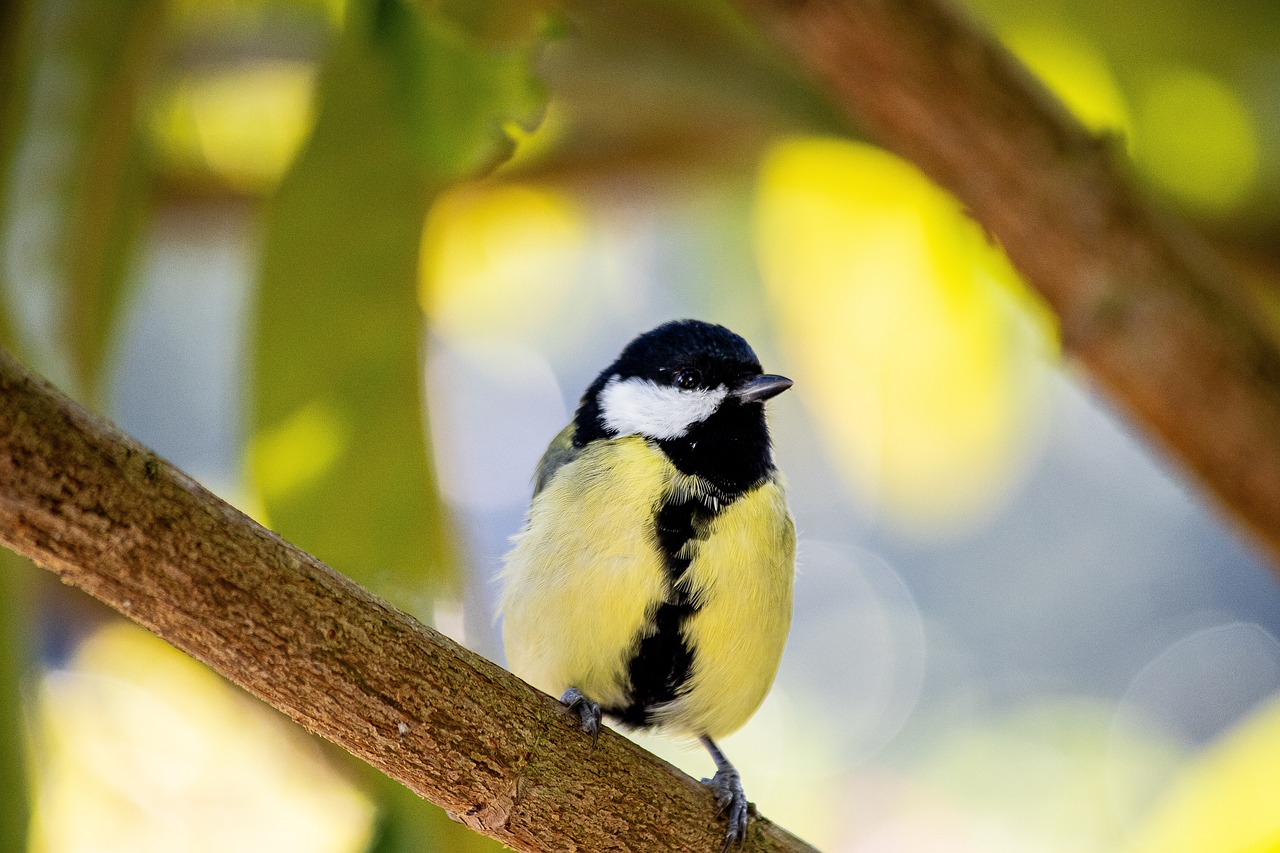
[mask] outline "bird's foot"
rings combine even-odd
[[[738,772],[733,767],[725,767],[718,770],[711,779],[703,779],[702,782],[712,788],[715,798],[719,815],[727,817],[727,827],[722,851],[728,850],[732,846],[745,843],[749,806]]]
[[[711,779],[703,779],[702,783],[712,787],[719,814],[727,819],[726,833],[721,849],[723,853],[734,846],[742,846],[745,842],[747,829],[751,807],[746,798],[739,773],[710,738],[704,735],[700,740],[710,753],[717,767],[717,771]]]
[[[569,687],[561,697],[560,701],[567,706],[569,710],[576,712],[580,720],[581,729],[592,737],[592,744],[593,748],[597,745],[602,717],[602,711],[598,703],[591,700],[576,687]]]

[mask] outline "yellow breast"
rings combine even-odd
[[[773,479],[742,496],[722,510],[712,523],[709,536],[699,544],[689,570],[697,610],[683,628],[686,641],[695,651],[689,682],[682,696],[656,714],[659,723],[716,739],[740,728],[757,709],[774,681],[790,626],[795,558],[795,531],[781,484]]]
[[[627,656],[652,607],[665,596],[666,577],[650,531],[655,510],[675,470],[663,454],[636,436],[591,444],[576,458],[561,468],[533,502],[527,523],[506,560],[503,603],[505,648],[510,669],[537,687],[558,696],[569,686],[576,686],[597,702],[610,706],[625,702]]]
[[[509,666],[522,678],[556,696],[572,685],[606,707],[627,704],[628,664],[659,605],[668,598],[669,584],[665,563],[656,543],[654,514],[670,495],[698,495],[706,486],[678,472],[662,452],[637,436],[590,444],[558,472],[534,500],[526,526],[508,556],[504,576],[504,636]],[[694,654],[690,677],[675,700],[654,710],[655,723],[699,735],[721,736],[739,728],[760,704],[774,679],[790,623],[795,543],[794,529],[780,483],[773,479],[730,502],[711,520],[706,536],[695,543],[685,582],[697,608],[683,625],[683,639]]]

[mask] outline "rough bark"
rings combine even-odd
[[[1185,229],[1160,214],[1132,184],[1118,146],[1083,129],[999,43],[942,0],[739,0],[740,4],[804,64],[850,116],[953,193],[1002,244],[1013,262],[1058,315],[1065,349],[1083,365],[1126,413],[1204,484],[1280,566],[1280,356],[1273,331],[1224,266]]]
[[[301,723],[459,817],[466,824],[519,850],[716,850],[724,835],[708,789],[621,737],[605,731],[596,750],[555,700],[402,613],[246,517],[105,421],[84,410],[0,351],[0,542],[110,605]],[[762,818],[750,828],[748,851],[812,849]]]

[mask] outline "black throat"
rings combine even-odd
[[[656,442],[681,473],[706,479],[726,499],[731,500],[764,482],[774,470],[763,403],[740,404],[730,398],[706,420],[693,425],[683,437]]]

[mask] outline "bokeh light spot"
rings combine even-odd
[[[273,188],[295,157],[312,126],[316,73],[313,65],[295,62],[271,61],[231,69],[201,72],[180,80],[159,103],[152,116],[151,129],[161,156],[174,170],[195,177],[212,176],[243,192],[262,193]]]
[[[810,537],[800,540],[797,561],[804,573],[796,588],[796,610],[805,614],[803,625],[793,625],[779,673],[779,685],[806,705],[825,705],[841,708],[839,731],[831,735],[828,747],[848,761],[867,762],[895,738],[918,705],[927,660],[926,632],[921,615],[906,583],[886,561],[869,551],[844,548]]]
[[[1253,623],[1231,623],[1200,630],[1174,641],[1133,677],[1116,711],[1116,729],[1158,732],[1167,741],[1189,749],[1208,745],[1219,732],[1230,731],[1224,748],[1209,746],[1207,753],[1183,772],[1110,780],[1115,807],[1134,826],[1144,826],[1142,838],[1159,839],[1186,836],[1205,838],[1204,827],[1193,826],[1219,809],[1213,820],[1237,827],[1236,839],[1252,833],[1255,841],[1280,828],[1280,818],[1241,792],[1267,771],[1242,759],[1241,749],[1255,749],[1261,761],[1273,761],[1280,752],[1280,705],[1272,709],[1270,716],[1250,718],[1256,709],[1266,705],[1280,687],[1280,643],[1266,630]],[[1167,845],[1162,840],[1139,849],[1153,851],[1216,849],[1254,849],[1245,845],[1210,847]],[[1235,801],[1242,813],[1236,822],[1226,801]],[[1192,799],[1199,803],[1191,820],[1185,811]]]
[[[1244,103],[1227,85],[1207,74],[1185,68],[1159,74],[1141,95],[1137,110],[1138,164],[1153,181],[1180,200],[1206,214],[1225,214],[1241,202],[1252,187],[1259,168],[1259,144],[1254,124]]]
[[[250,452],[254,481],[264,496],[280,498],[316,480],[336,462],[350,439],[350,428],[346,420],[333,406],[314,399],[274,427],[260,432],[253,440]]]
[[[547,324],[573,314],[568,299],[580,270],[587,244],[585,215],[567,195],[549,189],[515,184],[464,185],[439,197],[424,227],[421,261],[421,298],[435,334],[456,340],[478,333],[527,341]]]
[[[45,675],[38,699],[36,763],[39,782],[31,845],[32,852],[89,851],[129,853],[302,850],[335,853],[364,849],[371,835],[373,804],[327,761],[315,742],[274,711],[244,695],[198,663],[135,626],[113,622],[84,641],[67,667]]]
[[[1051,334],[1043,309],[1031,300],[1003,256],[952,199],[904,161],[871,146],[826,139],[792,139],[773,146],[761,165],[756,202],[756,242],[762,270],[789,356],[797,364],[797,389],[814,409],[831,453],[870,506],[882,507],[888,518],[919,532],[939,533],[970,523],[990,511],[1024,465],[1043,378],[1043,361],[1034,357],[1047,349]]]
[[[1009,29],[1004,35],[1004,42],[1087,127],[1095,131],[1130,131],[1132,123],[1127,105],[1105,57],[1087,41],[1066,30],[1044,26],[1023,26]]]
[[[1280,787],[1280,698],[1274,696],[1202,754],[1177,776],[1164,797],[1155,806],[1130,847],[1131,853],[1201,853],[1205,851],[1271,851],[1280,848],[1280,811],[1276,807],[1276,792]]]

